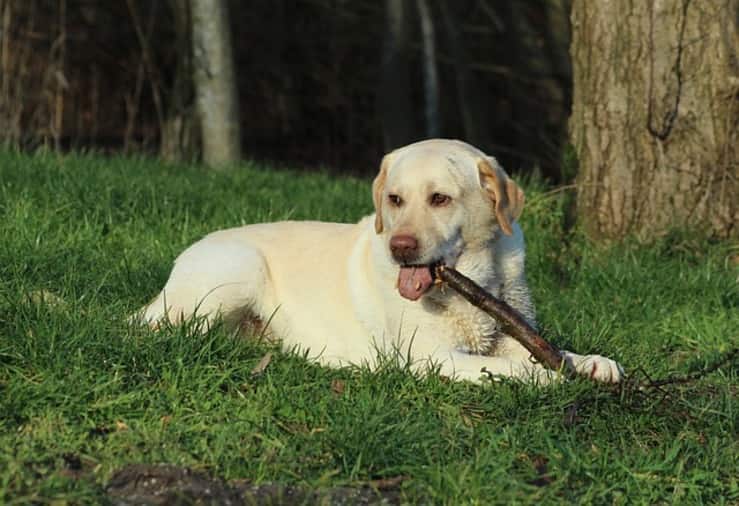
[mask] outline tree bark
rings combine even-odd
[[[423,51],[424,96],[425,106],[425,129],[426,137],[431,138],[440,137],[440,103],[439,83],[436,60],[436,37],[432,12],[427,0],[417,0],[417,7],[420,17]]]
[[[416,140],[413,135],[414,127],[413,103],[410,85],[410,73],[409,40],[407,13],[408,5],[402,0],[386,0],[386,20],[387,30],[384,41],[380,86],[378,92],[378,104],[382,121],[382,127],[384,151],[387,152]]]
[[[239,111],[228,15],[227,0],[191,0],[194,77],[197,99],[197,107],[201,124],[203,158],[206,164],[219,168],[238,160],[240,156],[240,138]]]
[[[447,2],[442,1],[438,3],[441,13],[441,17],[453,60],[454,76],[456,88],[457,103],[464,134],[463,139],[475,146],[486,147],[489,128],[487,120],[487,109],[484,97],[481,93],[478,81],[472,74],[469,68],[469,62],[468,51],[464,46],[460,31],[460,23],[458,18]]]
[[[173,20],[175,38],[173,42],[176,50],[176,61],[172,70],[173,76],[172,84],[165,94],[165,114],[161,128],[160,157],[169,162],[191,160],[196,157],[199,146],[199,127],[194,97],[191,17],[189,0],[168,0],[167,5]]]
[[[578,182],[578,216],[592,237],[620,239],[630,234],[644,240],[667,233],[673,228],[691,229],[719,237],[737,236],[739,220],[739,123],[739,47],[738,32],[739,0],[670,0],[638,2],[574,0],[571,17],[573,34],[571,49],[574,83],[570,136],[580,163]]]

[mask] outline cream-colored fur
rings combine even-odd
[[[197,314],[211,320],[219,316],[234,324],[248,313],[269,324],[270,333],[280,338],[286,347],[305,350],[322,363],[333,366],[374,362],[379,351],[403,353],[419,369],[436,363],[443,375],[477,381],[483,368],[496,375],[546,382],[556,375],[529,361],[529,353],[515,340],[499,332],[496,322],[448,289],[433,285],[415,302],[398,294],[399,266],[390,251],[390,237],[409,234],[418,240],[418,256],[412,264],[428,264],[442,259],[512,305],[535,326],[535,317],[524,275],[524,238],[517,221],[523,205],[524,195],[493,158],[460,141],[434,139],[409,145],[386,155],[372,189],[377,213],[354,224],[311,222],[284,222],[251,225],[212,233],[187,249],[178,257],[165,288],[137,317],[154,326],[164,319],[179,321]],[[567,364],[602,381],[618,382],[624,373],[615,361],[596,355],[583,356],[565,352]],[[434,193],[450,198],[432,206]]]

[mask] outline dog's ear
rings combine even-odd
[[[496,217],[501,229],[508,235],[512,235],[512,223],[518,219],[523,209],[525,199],[523,191],[514,181],[510,179],[494,157],[478,159],[477,166],[481,185],[487,192],[494,206]]]
[[[382,160],[379,172],[373,182],[372,189],[373,200],[375,208],[375,230],[377,234],[383,233],[384,227],[382,217],[382,196],[386,182],[388,169],[390,162],[390,154],[386,154]]]

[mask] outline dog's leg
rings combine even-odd
[[[595,380],[607,383],[619,383],[624,377],[624,371],[620,364],[611,359],[598,355],[580,355],[564,350],[560,350],[566,365],[569,369]],[[543,366],[531,363],[531,354],[520,342],[509,336],[504,336],[498,340],[495,350],[500,359],[504,357],[517,364],[521,364],[525,367],[529,368],[534,365],[543,370]]]
[[[558,373],[531,362],[522,356],[514,357],[486,356],[469,354],[455,350],[446,354],[440,353],[434,355],[431,360],[441,365],[441,374],[459,379],[477,382],[486,375],[494,377],[509,377],[544,384],[550,383],[558,377]],[[583,375],[595,380],[607,383],[618,383],[624,378],[624,370],[617,362],[599,355],[579,355],[562,350],[563,357],[568,367]]]
[[[540,365],[521,360],[514,360],[504,357],[488,356],[469,354],[455,350],[447,353],[438,353],[431,357],[431,361],[440,365],[440,373],[457,379],[478,382],[488,376],[494,378],[513,378],[525,381],[530,381],[540,384],[546,384],[557,378],[557,372],[545,369]]]
[[[175,265],[164,288],[156,298],[135,316],[138,320],[155,327],[165,320],[178,323],[196,316],[203,316],[209,324],[219,316],[230,323],[248,310],[260,311],[254,305],[268,296],[268,270],[263,257],[257,250],[240,243],[214,242],[206,238],[189,248],[176,260]]]

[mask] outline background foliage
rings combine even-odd
[[[195,143],[190,65],[187,1],[180,0],[119,0],[104,2],[81,0],[0,0],[0,137],[27,148],[42,144],[65,148],[161,152],[166,158],[189,158]],[[361,173],[373,173],[382,152],[427,136],[423,113],[422,43],[416,2],[404,2],[407,10],[403,25],[408,41],[400,50],[400,67],[408,72],[408,81],[383,88],[383,78],[396,71],[383,67],[388,40],[386,2],[327,0],[264,0],[229,3],[237,72],[244,153],[252,157],[314,166],[323,165]],[[568,0],[538,0],[527,2],[491,2],[484,0],[467,0],[456,2],[430,2],[440,89],[440,136],[464,138],[497,156],[511,170],[539,168],[550,178],[563,179],[559,166],[571,96],[571,70],[567,53],[569,42]],[[398,93],[409,101],[407,126],[391,146],[383,142],[383,106],[387,93]]]

